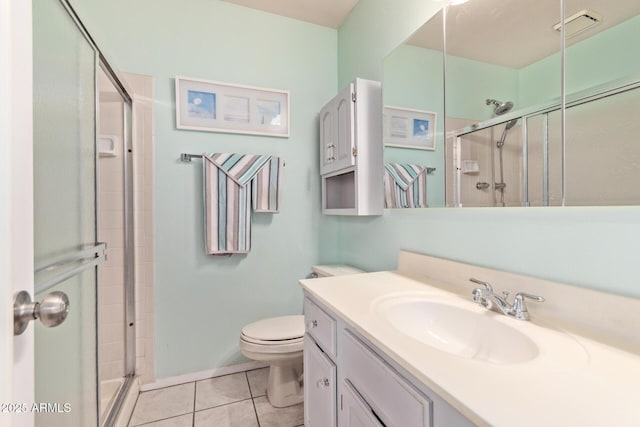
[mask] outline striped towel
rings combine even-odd
[[[281,177],[280,167],[281,162],[280,158],[264,155],[224,154],[216,153],[211,155],[203,154],[204,197],[205,209],[205,242],[207,253],[214,255],[241,253],[249,253],[251,246],[251,217],[252,205],[257,212],[265,212],[278,213]]]
[[[271,157],[269,161],[259,170],[253,179],[251,184],[252,190],[253,211],[261,213],[278,213],[281,193],[281,172],[284,167],[284,163],[283,159],[276,157]]]
[[[384,184],[385,208],[428,208],[426,194],[426,168],[418,165],[412,164],[384,163]]]

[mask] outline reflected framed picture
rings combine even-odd
[[[383,115],[383,137],[384,145],[388,146],[427,150],[435,150],[436,119],[437,115],[435,112],[391,106],[384,106]]]
[[[289,91],[231,84],[185,77],[176,75],[175,80],[176,104],[176,129],[274,136],[279,137],[289,137]]]

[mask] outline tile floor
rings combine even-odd
[[[293,427],[303,426],[303,403],[282,409],[270,406],[266,396],[266,382],[269,368],[263,368],[174,386],[140,393],[128,426],[163,427]]]

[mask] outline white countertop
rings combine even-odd
[[[465,305],[466,298],[394,272],[373,273],[299,281],[306,291],[329,308],[401,366],[472,421],[481,426],[508,427],[535,427],[576,426],[587,427],[623,426],[640,427],[640,356],[573,334],[556,330],[534,318],[529,323],[495,313],[496,320],[521,331],[533,340],[541,350],[538,357],[526,362],[510,364],[496,364],[452,355],[418,342],[397,330],[371,308],[387,296],[407,294],[437,299],[453,298]],[[487,311],[472,302],[469,294],[469,310]]]

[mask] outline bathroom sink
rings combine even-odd
[[[402,296],[386,298],[374,304],[373,310],[389,323],[397,331],[417,341],[436,349],[460,357],[497,364],[510,364],[526,362],[536,358],[540,351],[535,342],[517,329],[506,324],[505,319],[497,320],[501,315],[462,301],[451,299],[431,299]]]

